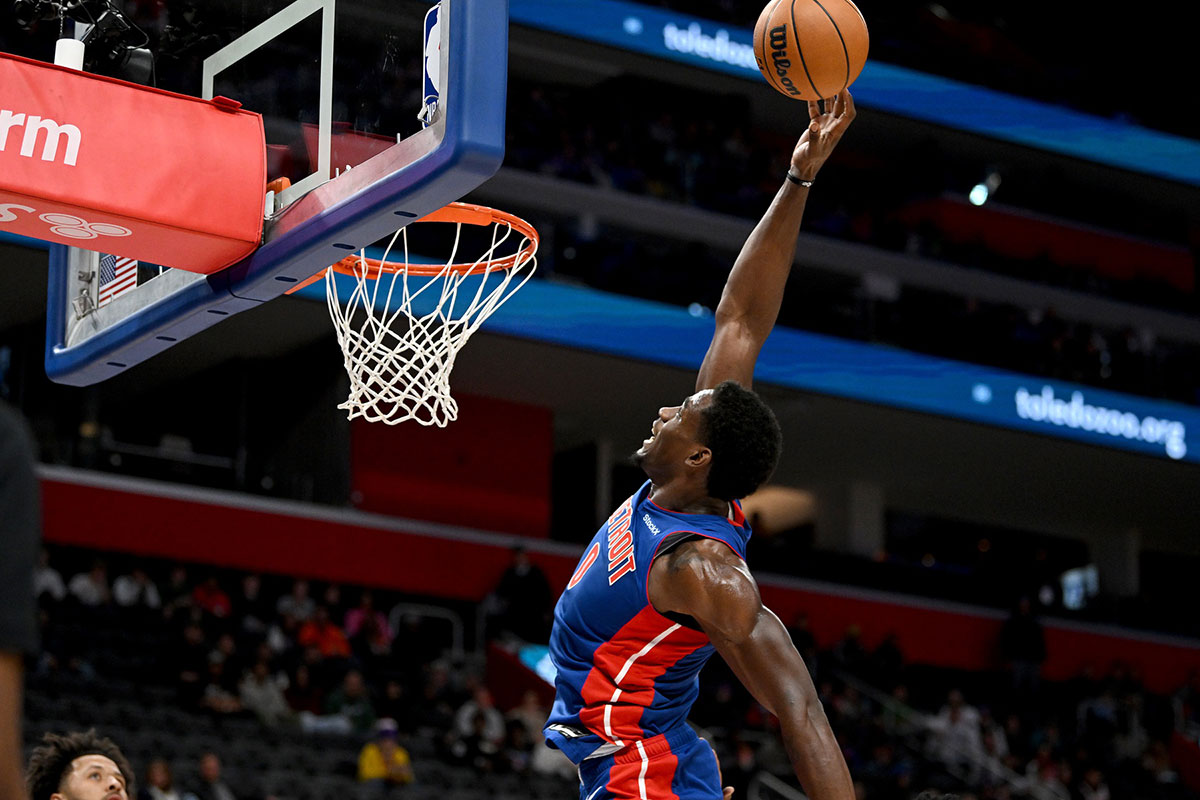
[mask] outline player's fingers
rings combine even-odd
[[[842,92],[844,99],[844,116],[850,119],[854,118],[856,114],[855,106],[853,97],[847,89]]]
[[[726,786],[723,790],[723,794],[724,800],[730,800],[730,799],[734,793],[734,788],[730,786]]]
[[[809,115],[810,115],[810,120],[815,119],[820,115],[820,109],[818,103],[811,100],[807,102]]]
[[[835,116],[839,117],[844,114],[846,105],[845,102],[845,90],[843,90],[838,93],[834,99],[834,104],[833,108]]]

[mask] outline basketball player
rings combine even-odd
[[[134,796],[132,768],[116,744],[109,739],[98,736],[94,730],[60,735],[47,733],[30,758],[27,781],[31,800],[129,800]]]
[[[0,401],[0,798],[19,800],[25,797],[21,771],[21,732],[23,656],[35,650],[37,642],[33,587],[33,572],[38,550],[40,526],[38,484],[33,469],[33,452],[27,427],[22,419],[4,403]]]
[[[593,540],[556,607],[550,649],[557,670],[556,699],[545,729],[547,741],[579,765],[581,800],[716,800],[731,797],[732,788],[722,789],[716,755],[684,722],[697,695],[698,672],[716,649],[759,702],[779,718],[784,745],[803,788],[812,800],[854,800],[851,778],[805,666],[779,619],[764,606],[744,560],[750,529],[738,501],[770,477],[781,451],[781,432],[772,412],[750,388],[758,352],[775,324],[791,265],[809,186],[855,116],[852,96],[844,91],[832,100],[808,104],[810,123],[794,148],[788,175],[765,215],[748,238],[731,272],[716,314],[716,332],[699,372],[695,393],[676,406],[662,408],[635,458],[650,479],[612,515]]]

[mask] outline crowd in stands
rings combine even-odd
[[[871,58],[945,76],[1110,117],[1134,120],[1146,125],[1193,137],[1200,134],[1195,119],[1169,101],[1169,88],[1154,80],[1149,70],[1162,67],[1183,42],[1178,31],[1166,30],[1151,19],[1131,19],[1127,40],[1131,49],[1118,66],[1096,43],[1096,20],[1081,20],[1066,9],[972,0],[945,0],[941,2],[881,0],[857,0],[871,32]],[[720,0],[641,0],[647,5],[667,7],[686,14],[752,29],[763,4]],[[1129,100],[1145,89],[1159,99],[1143,104]]]
[[[1117,662],[1098,672],[1089,671],[1064,684],[1043,683],[1038,674],[1046,650],[1029,649],[1028,639],[1041,637],[1036,620],[1016,614],[1005,628],[1005,669],[990,673],[967,673],[908,664],[901,643],[891,636],[868,648],[852,626],[839,641],[820,648],[802,614],[790,628],[795,644],[803,654],[862,798],[903,800],[928,787],[980,800],[997,800],[1022,797],[1074,800],[1189,798],[1198,796],[1184,785],[1170,755],[1172,732],[1195,719],[1200,678],[1169,697],[1146,691],[1136,674]],[[742,789],[760,768],[785,777],[788,768],[771,717],[748,696],[722,662],[715,658],[701,680],[705,690],[692,718],[730,741],[731,754],[724,759],[725,775],[732,784]]]
[[[111,583],[105,561],[75,549],[42,560],[36,578],[45,650],[31,672],[33,690],[57,677],[84,686],[115,670],[136,681],[162,685],[167,697],[195,718],[238,723],[243,736],[258,738],[287,733],[318,749],[339,741],[358,754],[347,766],[363,798],[403,796],[448,767],[463,770],[485,787],[502,781],[520,796],[535,796],[526,781],[541,778],[564,795],[573,791],[573,767],[540,741],[547,710],[530,691],[511,708],[501,709],[478,674],[446,656],[445,642],[410,614],[384,614],[377,604],[388,594],[367,589],[192,567],[161,565],[115,556],[125,567]],[[1174,732],[1200,731],[1200,676],[1170,697],[1145,690],[1136,674],[1117,662],[1063,684],[1047,684],[1039,676],[1046,649],[1040,625],[1027,604],[1015,611],[998,643],[1006,667],[993,673],[971,673],[909,664],[895,636],[867,644],[854,626],[837,642],[817,642],[803,614],[790,627],[864,799],[907,800],[929,787],[979,800],[1019,798],[1182,800],[1192,797],[1172,762],[1169,746]],[[706,668],[692,721],[713,735],[728,784],[743,793],[761,770],[791,781],[775,720],[749,696],[719,657]],[[204,751],[185,783],[176,784],[171,765],[161,754],[138,762],[146,777],[142,796],[151,800],[243,800],[275,796],[245,777],[224,777],[218,753]],[[515,564],[501,585],[494,633],[512,638],[503,609],[545,603],[536,566]],[[115,643],[91,639],[80,632],[112,630],[114,626],[159,636],[164,647],[133,662],[112,660]],[[67,581],[54,564],[75,564],[79,569]],[[544,638],[544,626],[523,632]]]
[[[573,772],[565,758],[541,744],[541,727],[548,712],[532,693],[502,714],[477,674],[447,656],[444,635],[400,608],[389,616],[376,607],[376,592],[329,583],[313,594],[307,581],[284,582],[254,574],[208,573],[176,565],[154,578],[136,561],[112,581],[105,560],[98,559],[66,580],[44,552],[35,578],[43,629],[43,652],[31,672],[32,685],[63,675],[84,684],[100,679],[105,671],[123,673],[119,677],[167,685],[180,709],[215,720],[255,720],[263,730],[284,731],[318,742],[333,739],[361,745],[356,772],[364,797],[379,797],[421,778],[422,764],[413,762],[404,744],[416,736],[434,740],[436,758],[483,775],[556,776]],[[229,795],[196,784],[173,794],[170,766],[157,758],[147,766],[146,797],[155,800],[223,800],[256,798],[249,787],[231,785]],[[85,633],[115,627],[136,626],[142,635],[158,636],[163,647],[132,662],[106,663],[105,643]],[[218,756],[199,765],[196,781],[220,770]]]
[[[587,90],[513,75],[509,87],[507,166],[748,218],[756,218],[778,188],[791,142],[788,134],[754,127],[747,97],[704,94],[675,85],[652,86],[643,78],[619,77]],[[1193,404],[1198,403],[1200,345],[1167,340],[1149,330],[1065,321],[1052,307],[1028,308],[902,286],[878,293],[858,281],[826,279],[786,296],[781,323],[1034,374]],[[990,166],[946,152],[930,139],[899,158],[883,158],[851,136],[837,152],[807,210],[806,231],[1018,278],[1186,313],[1197,308],[1194,268],[1172,281],[1138,272],[1115,276],[1086,263],[1063,263],[1050,257],[1016,258],[932,224],[910,219],[913,205],[949,193],[962,197]],[[684,230],[675,241],[651,241],[620,231],[564,223],[542,233],[549,243],[539,275],[579,280],[599,289],[715,308],[729,259],[689,244]],[[1131,213],[1126,204],[1072,189],[1068,181],[1027,180],[1006,176],[998,201],[1104,228],[1186,244],[1188,221],[1158,214]],[[169,5],[138,4],[135,17],[158,49],[160,86],[187,91],[196,78],[200,52],[230,38],[237,28],[220,17],[231,11],[218,4],[188,17]],[[393,86],[339,86],[339,111],[359,130],[394,133],[416,124],[403,109],[420,85],[419,63],[396,64]],[[872,47],[908,51],[901,43],[918,32],[892,27],[902,15],[884,7],[864,9],[878,29]],[[911,10],[947,35],[979,25],[979,10],[961,3],[944,17],[924,6]],[[676,6],[682,11],[751,26],[757,9],[718,0]],[[1001,26],[989,19],[996,36],[1017,36],[1044,56],[1044,45],[1026,25]],[[343,54],[343,61],[365,60],[352,74],[375,74],[367,61],[384,57],[364,46]],[[271,107],[282,100],[274,91],[268,96],[239,98],[250,107]],[[1025,21],[1021,12],[992,8],[982,16]],[[298,175],[307,173],[306,152],[295,153]],[[293,79],[283,66],[267,88]],[[965,29],[953,20],[974,19]],[[998,59],[1016,52],[1002,47]]]

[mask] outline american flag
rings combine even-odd
[[[121,294],[136,287],[137,283],[138,264],[137,260],[111,255],[102,255],[100,259],[99,280],[99,295],[97,305],[102,306]]]

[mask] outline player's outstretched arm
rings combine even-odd
[[[693,616],[752,695],[780,721],[782,738],[797,777],[811,800],[854,800],[855,795],[850,774],[805,665],[778,617],[762,605],[757,585],[743,561],[719,541],[704,539],[690,541],[655,562],[650,575],[650,601],[660,613],[668,611]]]
[[[734,380],[746,387],[750,387],[758,353],[776,321],[788,275],[795,258],[796,241],[809,189],[786,179],[770,207],[747,239],[732,269],[716,312],[716,331],[698,375],[696,391],[712,388],[726,380]],[[835,99],[825,101],[826,113],[822,113],[816,102],[808,102],[809,125],[800,138],[792,154],[790,173],[805,182],[813,180],[855,116],[853,98],[844,89]]]

